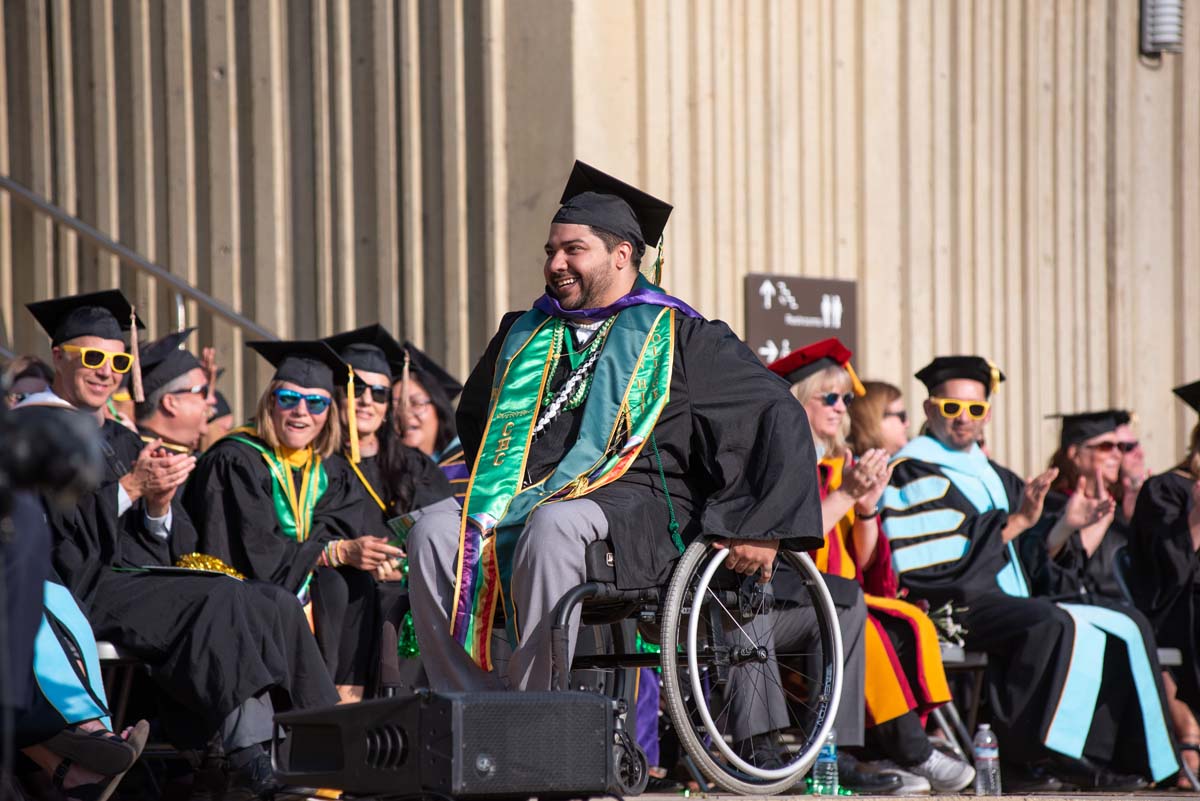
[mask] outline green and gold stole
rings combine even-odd
[[[549,401],[548,383],[564,336],[571,336],[564,321],[533,309],[517,320],[504,339],[493,380],[492,403],[464,505],[457,569],[457,585],[451,617],[451,633],[481,667],[491,671],[490,636],[498,604],[504,603],[509,638],[515,645],[520,625],[510,597],[513,552],[529,515],[541,504],[581,497],[621,477],[640,453],[668,399],[674,354],[674,309],[646,304],[628,307],[616,314],[595,364],[578,437],[549,476],[530,486],[522,486],[534,427],[543,402]]]
[[[265,461],[272,476],[272,499],[277,520],[284,535],[298,542],[305,542],[310,535],[316,505],[328,487],[328,478],[320,455],[311,449],[295,454],[291,458],[280,448],[270,448],[258,438],[257,431],[250,426],[232,430],[227,436],[258,451]],[[300,487],[296,490],[292,469],[297,467],[302,468]],[[311,575],[305,580],[299,594],[303,594]],[[294,457],[304,454],[304,462],[299,462]]]

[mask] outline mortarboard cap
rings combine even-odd
[[[335,386],[345,386],[349,375],[348,367],[324,341],[257,341],[245,343],[277,368],[272,380],[289,382],[304,388],[319,389],[332,393]]]
[[[120,290],[106,290],[26,304],[27,308],[50,337],[53,346],[84,336],[93,336],[111,340],[123,340],[125,331],[129,331],[131,324],[132,306]],[[140,319],[136,322],[139,328],[145,328]]]
[[[462,392],[463,385],[450,374],[440,365],[407,340],[404,344],[404,349],[408,352],[410,360],[410,371],[427,387],[430,382],[436,383],[444,391],[448,398],[452,400]]]
[[[965,379],[977,381],[984,385],[986,396],[993,394],[1005,379],[1004,374],[988,360],[978,356],[938,356],[914,375],[932,393],[936,387],[949,380],[956,379]]]
[[[226,416],[231,415],[232,411],[225,396],[219,391],[214,391],[215,403],[210,419],[214,419]]]
[[[843,367],[850,376],[854,394],[861,397],[865,394],[865,390],[849,362],[853,353],[835,337],[802,347],[768,365],[768,369],[794,384],[818,371],[831,366]]]
[[[1172,390],[1174,394],[1200,414],[1200,380],[1188,384],[1176,387]]]
[[[1129,415],[1122,410],[1108,410],[1071,414],[1051,414],[1046,419],[1061,418],[1060,448],[1064,449],[1071,445],[1078,445],[1092,438],[1114,431],[1118,426],[1129,422]]]
[[[404,347],[379,323],[328,337],[323,340],[338,353],[339,357],[356,370],[380,373],[392,378],[402,365],[405,357]]]
[[[612,233],[632,243],[639,258],[644,253],[646,244],[657,246],[673,207],[668,204],[581,161],[576,161],[560,200],[561,206],[551,222],[587,225]]]
[[[140,348],[143,390],[147,397],[170,382],[194,369],[202,369],[202,364],[191,352],[179,348],[182,344],[197,328],[191,327],[183,331],[170,333]]]

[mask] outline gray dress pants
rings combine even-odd
[[[819,642],[815,610],[810,606],[781,607],[745,625],[745,635],[738,631],[730,632],[734,640],[745,644],[750,638],[758,645],[767,647],[771,657],[766,663],[745,665],[731,671],[727,690],[729,698],[729,734],[737,741],[794,725],[789,718],[778,665],[775,656],[801,652]],[[865,661],[864,638],[867,609],[860,591],[853,606],[836,608],[843,644],[843,677],[838,710],[834,725],[839,746],[862,746],[864,739],[865,717]],[[807,666],[800,664],[794,668],[804,671]],[[783,656],[786,666],[790,658]]]
[[[429,507],[410,532],[408,542],[410,596],[414,625],[432,690],[450,691],[504,689],[550,691],[551,685],[550,613],[566,591],[586,581],[585,553],[587,545],[607,537],[608,523],[599,505],[584,498],[543,505],[531,514],[516,547],[511,587],[520,640],[510,657],[496,640],[504,640],[503,631],[493,632],[493,673],[482,672],[450,634],[449,621],[456,581],[456,566],[461,512],[452,500]],[[570,622],[569,652],[573,656],[579,628],[578,613]]]

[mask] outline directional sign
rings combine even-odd
[[[853,351],[857,343],[856,282],[852,281],[758,274],[750,274],[744,280],[745,316],[746,324],[745,340],[765,364],[787,355],[795,349],[829,337],[837,337]]]

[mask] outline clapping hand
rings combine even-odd
[[[201,362],[201,367],[205,374],[209,390],[208,398],[211,398],[216,389],[216,384],[219,370],[216,359],[216,351],[214,347],[209,346],[202,349]]]
[[[1081,476],[1077,483],[1076,490],[1069,499],[1064,510],[1063,519],[1071,529],[1078,530],[1090,527],[1107,519],[1110,521],[1116,509],[1115,499],[1104,489],[1103,479],[1098,470],[1092,477]]]
[[[888,458],[886,452],[880,449],[872,449],[865,452],[856,462],[845,469],[842,479],[841,489],[857,501],[876,489],[881,479],[888,471]]]
[[[1043,473],[1027,481],[1023,490],[1020,507],[1016,513],[1010,516],[1010,522],[1014,517],[1019,523],[1018,532],[1032,527],[1041,517],[1045,499],[1053,482],[1057,477],[1059,472],[1057,468],[1052,467]]]
[[[161,439],[156,439],[145,446],[139,454],[130,472],[123,476],[120,482],[132,500],[145,499],[148,513],[156,517],[164,515],[175,492],[186,480],[196,463],[195,457],[190,454],[175,454],[163,450]]]

